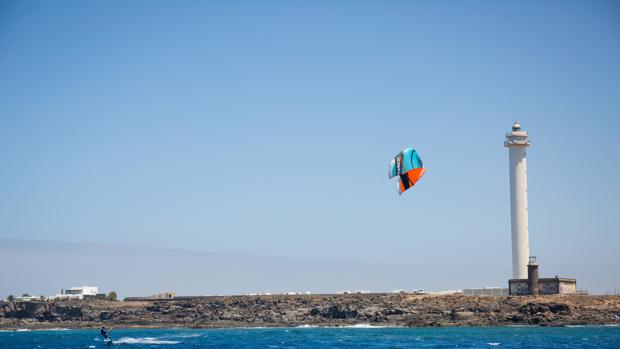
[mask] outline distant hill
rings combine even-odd
[[[393,289],[423,288],[436,278],[423,268],[404,265],[378,264],[347,262],[311,261],[262,256],[223,254],[175,249],[97,244],[86,244],[5,239],[0,239],[0,276],[0,299],[10,294],[19,295],[26,292],[33,294],[57,294],[63,288],[82,285],[99,285],[100,292],[117,291],[121,297],[149,295],[165,291],[175,291],[180,295],[205,295],[300,291],[323,292],[334,293],[338,290],[356,290],[389,291]]]
[[[313,293],[334,293],[339,290],[368,290],[380,292],[398,289],[416,289],[441,290],[473,287],[506,286],[509,275],[509,256],[503,261],[481,261],[473,256],[456,265],[446,265],[439,259],[428,259],[411,256],[412,264],[397,264],[338,261],[339,256],[334,256],[333,261],[319,260],[315,261],[254,255],[228,254],[199,251],[138,246],[37,241],[0,238],[0,300],[9,294],[18,295],[25,293],[50,295],[59,293],[62,288],[83,285],[98,285],[101,292],[117,291],[120,297],[149,295],[166,291],[176,291],[178,295],[222,295],[257,293],[280,293],[290,291],[309,291]],[[616,264],[596,260],[597,256],[588,256],[599,266],[596,275],[578,259],[567,262],[548,260],[542,267],[542,275],[547,276],[577,277],[579,289],[586,289],[593,294],[601,294],[616,287],[618,279],[610,276],[615,274]],[[376,246],[387,250],[391,246]]]

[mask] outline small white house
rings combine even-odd
[[[45,300],[45,296],[39,296],[30,295],[26,296],[22,296],[13,298],[17,301],[32,301]]]
[[[62,291],[60,295],[57,295],[57,298],[74,299],[78,299],[82,300],[86,296],[96,296],[98,293],[98,286],[82,286],[80,287],[72,287],[68,289]]]

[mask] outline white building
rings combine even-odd
[[[509,295],[509,289],[500,287],[485,287],[483,288],[471,288],[463,289],[463,294],[469,296],[505,296]]]
[[[457,290],[445,290],[430,292],[426,292],[426,294],[437,295],[456,295],[463,294],[463,290],[459,289],[455,289]]]
[[[78,299],[82,300],[86,296],[91,296],[95,297],[98,293],[98,286],[82,286],[80,287],[72,287],[68,289],[61,291],[61,294],[57,295],[56,294],[56,298],[65,299]]]
[[[301,292],[297,291],[294,291],[290,292],[284,292],[285,295],[309,295],[312,293],[308,291],[303,291]]]
[[[31,295],[27,295],[25,296],[15,297],[14,300],[17,301],[23,302],[28,301],[35,301],[44,300],[47,298],[44,296],[37,296]]]

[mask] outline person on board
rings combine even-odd
[[[102,326],[100,332],[100,333],[104,338],[105,340],[109,340],[109,329],[108,329],[104,326]]]

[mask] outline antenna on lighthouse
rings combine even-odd
[[[513,279],[526,279],[528,275],[529,242],[528,219],[527,178],[526,149],[530,144],[528,133],[522,130],[519,122],[516,120],[512,127],[512,131],[506,134],[506,138],[504,144],[509,150],[510,197],[511,201],[511,226],[512,248]]]

